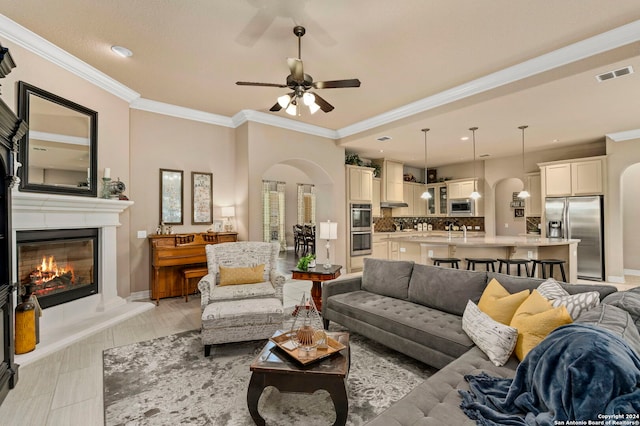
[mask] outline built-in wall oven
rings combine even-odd
[[[371,204],[354,204],[356,203],[350,205],[350,238],[351,256],[358,256],[367,255],[372,253],[372,208]]]

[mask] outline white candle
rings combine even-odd
[[[105,168],[104,171],[104,176],[102,177],[106,178],[110,178],[110,168]]]

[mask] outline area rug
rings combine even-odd
[[[265,345],[265,341],[238,343],[214,346],[210,357],[204,357],[199,331],[189,331],[170,336],[103,351],[105,424],[109,426],[124,425],[253,425],[246,403],[246,394],[250,377],[249,365]],[[432,368],[356,334],[350,334],[351,366],[348,381],[349,411],[347,425],[361,425],[375,417],[435,372]],[[280,393],[277,389],[268,387],[261,396],[258,408],[267,425],[331,425],[335,420],[334,406],[327,391],[318,391],[311,395],[305,394]]]

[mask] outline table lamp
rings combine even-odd
[[[329,220],[326,222],[320,222],[320,239],[324,239],[327,240],[326,249],[326,260],[324,265],[323,265],[325,269],[329,269],[331,267],[330,256],[330,240],[337,240],[337,222],[332,222]]]
[[[221,216],[225,218],[224,230],[227,231],[231,231],[233,230],[233,226],[230,220],[230,218],[234,217],[235,215],[235,207],[233,206],[229,206],[225,207],[221,207]]]

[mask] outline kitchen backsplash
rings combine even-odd
[[[425,230],[428,225],[431,225],[432,230],[439,230],[444,231],[449,224],[453,222],[454,226],[462,227],[464,224],[471,231],[475,231],[484,232],[484,217],[400,217],[382,217],[374,218],[374,232],[389,232],[400,231],[404,229],[414,229],[421,224]]]

